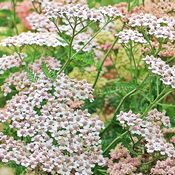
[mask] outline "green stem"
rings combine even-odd
[[[133,52],[133,48],[132,43],[130,43],[129,54],[130,57],[133,62],[134,66],[134,77],[136,80],[137,82],[138,70],[135,58]]]
[[[117,113],[119,112],[120,108],[124,102],[128,97],[136,92],[137,88],[134,89],[128,93],[122,98],[115,111],[113,117],[111,121],[100,134],[101,137],[104,133],[105,133],[115,120],[116,118]]]
[[[104,58],[103,58],[99,68],[98,67],[98,72],[93,85],[92,87],[95,88],[96,85],[99,78],[100,74],[102,70],[103,65],[108,56],[111,52],[116,43],[118,39],[117,37],[107,52],[104,56]]]
[[[63,70],[64,72],[64,70],[69,64],[72,60],[71,56],[72,58],[72,46],[75,35],[75,33],[77,24],[75,21],[75,24],[73,28],[72,35],[69,45],[68,58],[67,60],[59,71],[58,74],[60,74]]]
[[[102,26],[103,27],[99,29],[92,37],[93,38],[91,38],[86,42],[84,46],[82,46],[82,48],[72,56],[72,59],[86,47],[98,34],[107,26],[107,23],[108,25],[110,21],[107,22]]]
[[[159,42],[159,46],[157,52],[155,54],[156,58],[157,57],[159,53],[162,49],[163,45],[163,41],[162,40]]]
[[[166,87],[156,98],[155,100],[151,102],[147,109],[146,109],[142,115],[142,117],[145,117],[146,114],[158,103],[162,100],[174,90],[171,90],[165,93],[166,89]]]
[[[131,0],[128,0],[128,12],[132,11],[131,10]]]
[[[58,26],[55,20],[53,19],[51,20],[55,26],[57,30],[59,35],[63,38],[66,43],[68,43],[67,39],[65,38]]]
[[[16,0],[13,0],[11,1],[12,3],[13,17],[13,23],[15,30],[17,36],[19,34],[16,23]]]
[[[124,102],[128,97],[132,95],[141,87],[142,87],[142,86],[149,76],[149,74],[146,75],[146,76],[139,86],[128,93],[122,98],[115,111],[113,117],[111,121],[105,128],[105,129],[101,131],[100,135],[102,138],[102,136],[110,127],[116,119],[116,116]]]
[[[128,134],[128,131],[126,131],[120,135],[113,140],[105,149],[103,152],[103,154],[106,154],[111,148],[114,144],[115,144],[123,137],[127,134]]]

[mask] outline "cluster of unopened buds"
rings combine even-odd
[[[169,85],[173,88],[175,88],[175,68],[173,65],[172,67],[167,64],[162,60],[160,59],[162,58],[156,58],[153,56],[146,56],[143,60],[145,61],[148,66],[149,69],[155,74],[159,75],[161,80],[164,84]]]
[[[132,113],[132,111],[126,112],[121,112],[119,113],[121,114],[117,115],[117,119],[124,128],[129,128],[130,132],[133,134],[139,135],[139,136],[143,137],[146,142],[146,146],[148,154],[149,153],[160,152],[161,155],[166,155],[169,157],[175,157],[175,149],[173,145],[166,140],[162,131],[162,127],[170,127],[170,121],[169,117],[164,114],[166,113],[162,113],[158,111],[156,110],[158,109],[154,109],[150,111],[144,121],[141,117],[140,114],[135,115],[137,114]]]
[[[140,158],[135,158],[131,157],[131,156],[128,151],[124,146],[120,145],[119,145],[113,150],[111,150],[110,155],[110,159],[108,161],[108,171],[109,175],[124,175],[128,174],[137,175],[142,175],[142,173],[135,173],[135,172],[141,163],[139,159]]]
[[[167,159],[162,161],[158,160],[155,166],[155,168],[154,166],[151,170],[151,174],[156,175],[174,175],[175,173],[175,159],[173,158],[167,158]]]
[[[20,80],[21,77],[18,77],[20,82],[25,86],[20,90],[18,94],[12,97],[12,99],[7,102],[5,110],[0,112],[0,122],[6,122],[11,121],[9,125],[11,129],[17,131],[17,136],[21,139],[15,140],[11,137],[7,136],[2,133],[0,135],[0,159],[4,162],[13,161],[25,167],[33,169],[38,168],[42,171],[57,174],[70,175],[71,173],[75,173],[75,175],[88,175],[92,174],[91,168],[93,168],[96,164],[103,165],[105,164],[105,160],[102,155],[99,133],[103,126],[103,123],[95,117],[91,117],[87,110],[81,110],[80,108],[82,103],[81,101],[86,99],[93,100],[92,92],[93,91],[90,85],[85,81],[79,81],[70,79],[63,73],[57,76],[55,80],[48,79],[42,71],[41,68],[41,64],[44,60],[44,58],[42,58],[28,67],[37,75],[36,81],[32,82],[28,79],[27,75]],[[49,58],[45,60],[45,62],[51,70],[59,70],[60,64],[52,59],[55,58]],[[30,138],[27,144],[22,138]],[[75,102],[76,106],[71,104]],[[15,84],[18,85],[19,82]]]

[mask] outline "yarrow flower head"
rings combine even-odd
[[[144,14],[140,13],[142,14],[134,14],[130,17],[127,19],[129,20],[128,24],[133,27],[147,27],[154,26],[157,20],[157,17],[153,15],[149,14]]]
[[[151,174],[156,175],[174,175],[175,173],[175,159],[173,158],[167,158],[167,159],[162,161],[158,160],[156,164],[151,170]]]
[[[17,135],[21,140],[15,140],[11,137],[7,136],[2,133],[0,135],[0,158],[3,162],[14,161],[18,164],[28,168],[34,169],[38,167],[41,171],[56,174],[71,175],[73,172],[77,175],[83,174],[84,175],[88,175],[92,174],[91,168],[95,166],[95,164],[104,165],[105,161],[102,155],[101,146],[101,141],[99,135],[100,130],[103,126],[103,123],[95,117],[91,117],[87,110],[80,109],[82,103],[80,103],[76,106],[72,106],[71,103],[75,101],[76,103],[86,99],[93,100],[92,89],[90,85],[85,81],[79,81],[70,79],[63,73],[57,76],[57,79],[53,80],[47,78],[40,68],[39,61],[30,67],[36,72],[37,78],[35,82],[28,81],[27,86],[16,95],[12,99],[8,101],[4,112],[0,112],[0,121],[3,122],[11,120],[9,127],[17,131]],[[21,139],[27,137],[31,139],[26,143]],[[57,69],[59,67],[54,65],[53,69]]]
[[[65,46],[67,45],[62,38],[57,35],[56,33],[48,32],[41,32],[33,33],[29,31],[29,32],[22,33],[17,36],[9,37],[3,40],[0,44],[0,45],[5,46],[15,46],[20,47],[26,45],[31,45],[46,46],[50,47]]]
[[[139,166],[141,162],[140,162],[139,158],[135,158],[131,157],[127,149],[121,145],[117,145],[117,147],[113,150],[111,150],[110,154],[110,158],[107,163],[108,167],[108,171],[109,175],[125,175],[129,174],[136,175],[142,175],[141,173],[137,174],[138,173],[134,173],[137,169]]]
[[[43,8],[46,16],[50,19],[57,18],[69,18],[67,19],[73,18],[77,18],[82,20],[99,21],[103,20],[104,18],[105,17],[114,18],[123,16],[121,12],[115,7],[110,6],[104,7],[102,7],[98,9],[92,8],[91,10],[87,5],[79,4],[75,4],[59,5],[61,4],[45,1],[47,2],[42,3]]]
[[[131,41],[135,42],[136,43],[142,44],[146,44],[146,40],[144,39],[143,34],[142,34],[135,30],[128,29],[124,29],[124,30],[120,32],[117,34],[115,35],[119,38],[118,43],[126,44],[130,42]]]
[[[45,15],[36,13],[37,12],[34,12],[32,13],[26,18],[28,22],[31,27],[32,30],[37,30],[39,32],[55,32],[57,31],[56,27],[53,22],[50,21]]]
[[[9,69],[14,67],[18,67],[23,64],[24,64],[23,60],[26,56],[25,54],[21,54],[17,55],[19,54],[16,54],[8,56],[4,55],[4,56],[0,58],[0,74],[2,74]]]
[[[175,157],[175,149],[173,145],[174,144],[169,143],[164,137],[164,135],[162,131],[162,127],[170,127],[170,120],[168,116],[165,116],[165,113],[160,113],[162,112],[157,111],[157,109],[152,109],[148,114],[147,118],[144,120],[140,118],[140,114],[135,115],[137,114],[132,113],[132,111],[126,112],[121,112],[119,113],[121,114],[117,115],[117,119],[124,128],[129,128],[132,134],[140,135],[141,136],[145,139],[146,143],[147,152],[149,153],[158,152],[156,151],[160,152],[161,155],[166,155],[169,157]]]
[[[148,70],[149,69],[155,74],[159,75],[161,80],[164,84],[169,85],[173,88],[175,88],[175,67],[173,66],[171,67],[162,60],[160,59],[162,58],[156,58],[153,56],[146,56],[143,60],[145,61],[148,66]]]
[[[129,25],[132,27],[142,28],[142,32],[143,31],[143,27],[147,30],[145,31],[149,33],[148,34],[158,39],[167,39],[171,41],[174,41],[175,37],[175,30],[174,26],[175,24],[175,20],[172,18],[167,17],[157,18],[156,16],[149,14],[133,14],[132,16],[128,18],[129,22]]]

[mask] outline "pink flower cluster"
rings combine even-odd
[[[167,159],[162,161],[158,160],[155,166],[155,168],[154,166],[151,170],[151,174],[156,175],[174,175],[175,173],[175,159],[173,158],[167,158]]]
[[[46,46],[50,47],[65,46],[67,45],[62,38],[55,33],[49,32],[41,32],[33,33],[29,31],[30,32],[25,32],[20,34],[17,36],[9,37],[3,40],[0,44],[0,45],[5,46],[15,46],[20,47],[26,45],[31,45]]]
[[[173,88],[175,88],[175,66],[173,66],[171,67],[162,60],[160,59],[162,58],[156,58],[153,56],[146,56],[143,60],[145,61],[148,66],[149,69],[155,74],[159,75],[161,80],[164,84],[169,85]]]
[[[108,161],[108,171],[109,175],[125,175],[129,174],[134,175],[142,175],[142,173],[134,173],[137,169],[139,166],[141,162],[140,162],[139,158],[135,158],[131,157],[126,148],[121,145],[119,145],[113,150],[111,150],[110,157],[110,159]]]
[[[146,147],[148,153],[159,152],[160,152],[161,155],[166,155],[169,157],[175,157],[175,149],[173,145],[166,140],[162,131],[163,129],[161,128],[166,127],[170,127],[170,120],[168,116],[165,116],[165,113],[160,113],[162,112],[157,111],[157,109],[152,109],[148,114],[148,115],[145,120],[144,120],[140,118],[140,114],[133,114],[132,111],[126,112],[121,112],[119,113],[121,114],[117,115],[117,119],[124,128],[128,128],[131,132],[133,134],[139,135],[143,137],[146,142],[145,148]]]
[[[57,79],[53,80],[46,78],[41,69],[40,61],[35,61],[37,62],[30,66],[36,74],[37,78],[35,82],[30,82],[28,79],[27,86],[6,103],[5,110],[0,112],[0,121],[3,122],[10,120],[10,128],[17,130],[17,136],[22,139],[27,137],[31,140],[28,142],[14,140],[12,137],[5,136],[1,132],[0,137],[0,158],[4,163],[12,160],[21,165],[33,169],[38,168],[42,171],[54,174],[70,175],[73,173],[76,175],[88,175],[92,174],[91,168],[93,168],[96,164],[103,165],[105,164],[105,160],[102,155],[99,133],[103,126],[103,123],[95,117],[91,117],[87,110],[80,109],[82,103],[80,103],[76,106],[71,106],[72,102],[80,102],[86,99],[93,100],[92,91],[93,93],[92,87],[85,81],[79,81],[71,79],[63,73],[57,76]],[[60,65],[58,61],[57,66],[56,66],[54,61],[50,62],[51,59],[47,59],[48,63],[52,69],[58,69]],[[25,77],[23,84],[27,83]]]
[[[4,56],[0,58],[0,75],[2,74],[9,69],[14,67],[18,67],[23,64],[23,60],[26,56],[25,54],[21,54],[19,55],[16,54],[8,56],[4,55]]]

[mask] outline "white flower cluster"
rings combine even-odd
[[[157,111],[157,109],[152,109],[148,114],[147,118],[144,120],[140,118],[140,114],[133,114],[132,111],[126,112],[120,112],[120,114],[116,116],[122,126],[126,128],[129,127],[130,130],[132,134],[136,134],[142,136],[146,141],[147,142],[145,146],[146,146],[147,150],[148,153],[159,152],[160,152],[161,155],[166,155],[169,157],[175,157],[175,149],[173,145],[174,144],[169,143],[164,137],[162,130],[163,127],[169,127],[170,125],[170,120],[168,116],[165,116],[165,113],[160,113],[162,112]]]
[[[19,54],[21,55],[15,54],[14,55],[10,55],[8,56],[4,55],[4,56],[0,58],[0,75],[2,74],[9,69],[14,67],[18,67],[23,64],[23,59],[27,56],[24,54]]]
[[[174,41],[175,39],[175,30],[170,28],[171,27],[166,26],[162,26],[156,25],[158,26],[155,26],[149,29],[149,34],[156,37],[156,38],[169,39],[170,41]]]
[[[33,30],[37,30],[39,32],[55,32],[57,31],[56,27],[45,15],[36,13],[37,12],[34,12],[32,13],[26,18],[28,22],[32,29]]]
[[[170,39],[168,40],[174,41],[175,39],[175,20],[172,18],[167,17],[157,18],[157,17],[150,14],[139,14],[135,15],[135,14],[128,18],[129,22],[129,25],[132,27],[145,27],[149,35],[151,35],[157,38],[166,39]]]
[[[11,122],[9,127],[17,131],[17,136],[21,138],[30,137],[30,141],[26,143],[22,141],[17,141],[0,133],[0,159],[4,162],[13,161],[26,167],[33,169],[38,168],[42,171],[60,175],[71,175],[72,173],[76,175],[91,175],[92,173],[91,169],[96,165],[94,164],[104,165],[105,161],[102,155],[101,146],[101,141],[99,135],[100,130],[103,126],[102,122],[96,118],[91,117],[87,110],[80,110],[81,104],[78,108],[73,108],[68,104],[73,101],[79,101],[87,99],[93,99],[91,86],[85,81],[78,81],[70,79],[63,73],[57,77],[55,81],[48,79],[42,72],[36,76],[38,76],[37,82],[30,82],[29,86],[15,96],[9,101],[8,101],[4,112],[0,112],[0,120],[3,122],[10,118]]]
[[[155,74],[159,75],[161,80],[164,84],[169,85],[173,88],[175,88],[175,66],[173,66],[171,67],[162,60],[160,59],[162,58],[156,58],[153,56],[146,56],[143,60],[145,61],[148,66],[149,69]]]
[[[46,46],[50,47],[65,46],[67,45],[62,38],[57,35],[56,33],[48,32],[41,32],[33,33],[29,31],[30,32],[25,32],[20,34],[17,36],[9,37],[3,40],[0,44],[0,45],[5,46],[14,46],[12,45],[19,47],[26,45],[33,45]]]
[[[126,44],[130,42],[131,41],[142,44],[145,44],[146,42],[146,41],[143,36],[143,34],[138,32],[139,31],[128,29],[124,29],[124,30],[120,32],[117,34],[116,35],[119,39],[118,38],[118,43]]]
[[[147,27],[154,26],[155,23],[156,25],[157,18],[156,16],[149,14],[145,13],[147,14],[140,13],[142,14],[134,14],[127,19],[129,20],[128,24],[133,27]]]
[[[103,20],[105,16],[106,17],[110,17],[114,18],[118,17],[122,17],[122,13],[118,10],[118,8],[110,6],[106,7],[102,7],[98,9],[92,8],[94,9],[88,9],[90,8],[86,5],[81,4],[77,4],[59,5],[58,3],[54,2],[43,2],[42,5],[45,12],[45,15],[50,19],[59,17],[60,18],[69,18],[67,19],[73,18],[77,18],[82,20],[99,21]]]

